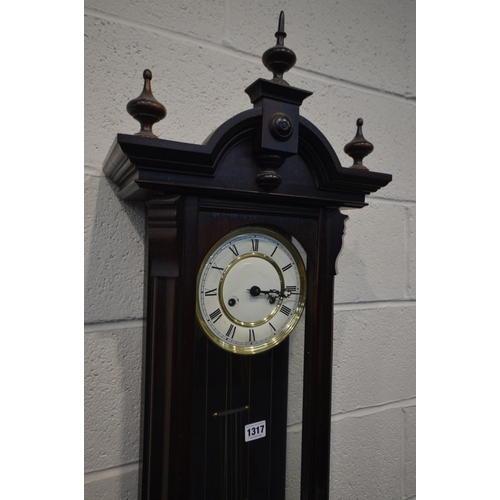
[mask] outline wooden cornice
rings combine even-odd
[[[323,134],[307,119],[299,117],[298,153],[287,158],[278,170],[284,182],[271,192],[262,189],[254,180],[259,167],[252,156],[251,146],[261,126],[262,107],[255,107],[239,114],[225,122],[201,145],[178,142],[136,135],[117,134],[103,165],[104,174],[118,186],[120,197],[129,200],[144,200],[164,194],[189,194],[236,199],[251,199],[316,206],[343,206],[359,208],[365,205],[365,196],[388,184],[393,177],[388,174],[342,167],[334,150]],[[309,176],[314,182],[288,182],[288,177],[297,178],[298,170],[304,171],[298,177]],[[232,164],[227,155],[239,149],[237,156],[246,159]]]

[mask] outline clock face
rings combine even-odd
[[[232,232],[218,242],[208,253],[202,263],[198,274],[197,287],[197,315],[199,322],[207,336],[219,346],[230,352],[240,354],[253,354],[270,349],[286,338],[297,324],[304,308],[306,293],[306,277],[304,264],[295,246],[277,232],[268,229],[255,227],[246,227]]]

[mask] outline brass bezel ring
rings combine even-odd
[[[244,226],[229,233],[217,241],[206,254],[201,264],[197,274],[196,289],[196,314],[198,322],[206,336],[219,347],[230,353],[244,355],[251,355],[260,353],[272,349],[284,340],[296,326],[304,312],[307,293],[307,289],[306,268],[299,252],[292,242],[280,233],[274,230],[265,227],[251,226]],[[200,281],[206,265],[217,249],[221,248],[227,243],[237,237],[245,234],[251,235],[253,234],[257,235],[261,234],[274,239],[281,244],[290,253],[296,264],[299,277],[299,283],[300,295],[294,313],[281,332],[260,345],[234,345],[225,341],[216,335],[205,321],[201,312],[200,305],[200,297],[198,293]]]

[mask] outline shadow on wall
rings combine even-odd
[[[137,202],[124,202],[119,199],[115,186],[105,177],[86,176],[85,201],[85,324],[143,318],[144,252],[145,233],[144,226],[144,204]]]
[[[139,457],[142,358],[144,275],[144,246],[145,242],[144,219],[144,203],[121,202],[114,185],[103,176],[85,175],[85,284],[84,315],[86,327],[85,348],[85,472],[100,471],[129,464],[134,465],[118,475],[86,485],[86,496],[91,495],[92,499],[104,498],[137,499],[137,466]]]
[[[105,475],[100,480],[86,484],[86,498],[94,500],[102,498],[137,499],[139,450],[140,442],[141,363],[142,355],[142,327],[122,328],[86,333],[85,344],[85,472],[106,471]]]

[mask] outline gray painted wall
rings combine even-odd
[[[330,141],[344,166],[352,164],[342,148],[354,135],[356,118],[363,117],[365,135],[376,147],[365,163],[370,169],[393,174],[394,182],[369,199],[370,206],[350,212],[336,279],[332,427],[331,499],[395,500],[416,498],[415,483],[415,213],[415,2],[408,0],[285,0],[276,5],[265,1],[217,0],[195,2],[186,0],[148,1],[86,0],[85,20],[85,499],[136,499],[137,493],[144,254],[143,206],[121,202],[102,173],[102,163],[116,133],[136,133],[139,125],[125,112],[126,103],[141,92],[143,69],[150,68],[153,73],[153,93],[167,107],[167,118],[153,128],[160,137],[178,141],[200,143],[223,121],[252,106],[243,90],[258,77],[270,78],[259,57],[273,44],[280,9],[286,11],[286,45],[296,51],[298,62],[285,79],[292,85],[315,92],[301,107],[301,114],[317,125]],[[297,462],[300,422],[290,422],[289,466]],[[289,499],[296,499],[297,485],[290,480]]]

